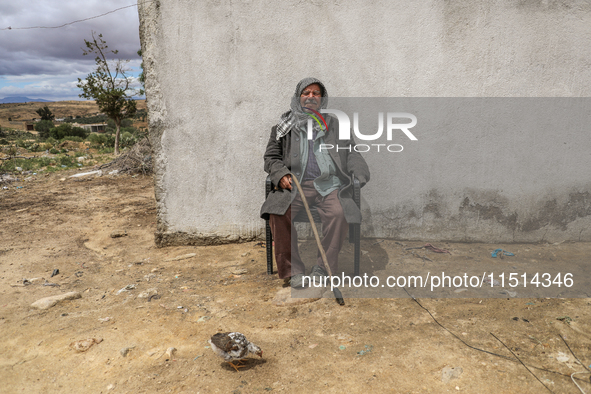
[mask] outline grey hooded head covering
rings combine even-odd
[[[328,95],[327,90],[322,82],[315,78],[309,77],[301,80],[297,85],[294,95],[291,100],[290,110],[281,115],[281,120],[277,125],[276,138],[278,140],[289,133],[295,126],[305,125],[310,117],[301,106],[300,99],[301,94],[305,88],[314,83],[318,84],[321,88],[321,95],[322,95],[320,108],[326,108],[328,103]],[[320,130],[320,126],[314,122],[314,128]]]

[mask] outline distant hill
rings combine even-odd
[[[40,107],[47,105],[55,116],[55,118],[82,117],[90,117],[98,115],[100,111],[97,105],[94,101],[86,100],[71,100],[69,101],[40,102],[12,103],[0,103],[0,127],[5,128],[10,128],[25,129],[25,121],[30,121],[34,118],[40,117],[36,112]],[[138,110],[146,110],[146,100],[137,100],[137,106]],[[137,121],[133,123],[137,128],[142,127],[147,129],[147,121],[141,122]],[[14,97],[6,97],[9,99]]]
[[[6,97],[2,99],[0,99],[0,104],[11,103],[16,103],[35,102],[52,102],[49,100],[41,99],[37,98],[37,99],[28,98],[28,97],[13,96],[11,97]]]

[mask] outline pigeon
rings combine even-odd
[[[248,341],[244,335],[238,332],[228,332],[224,333],[218,333],[212,336],[209,342],[213,351],[221,357],[233,367],[237,371],[240,366],[233,363],[232,361],[237,361],[238,363],[252,353],[261,357],[263,352],[258,346]]]

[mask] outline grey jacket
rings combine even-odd
[[[338,121],[332,116],[326,116],[328,130],[324,138],[326,144],[336,147],[328,151],[337,168],[337,175],[342,182],[342,186],[337,193],[348,223],[361,223],[361,212],[352,199],[352,174],[357,178],[362,186],[369,182],[370,176],[367,164],[361,155],[352,148],[355,144],[354,140],[338,140]],[[270,176],[273,185],[278,185],[281,178],[287,174],[294,173],[300,180],[302,173],[300,154],[299,136],[293,137],[291,132],[281,139],[276,140],[276,126],[273,126],[264,157],[264,169]],[[268,220],[269,214],[284,215],[298,192],[293,184],[294,192],[286,189],[272,190],[261,208],[260,217]],[[351,152],[347,151],[349,146],[351,146]],[[339,148],[338,153],[336,148],[337,144]]]

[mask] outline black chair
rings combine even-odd
[[[349,224],[349,242],[354,245],[354,275],[359,277],[360,253],[361,255],[360,244],[360,224]],[[269,220],[266,220],[265,228],[266,234],[267,275],[273,274],[273,242]],[[355,177],[353,180],[353,200],[360,209],[360,183]],[[305,210],[301,210],[293,221],[296,222],[309,222],[307,214]],[[274,187],[269,177],[267,177],[265,183],[265,199],[268,195]],[[311,212],[314,219],[315,223],[321,223],[320,217],[315,207],[311,207]]]

